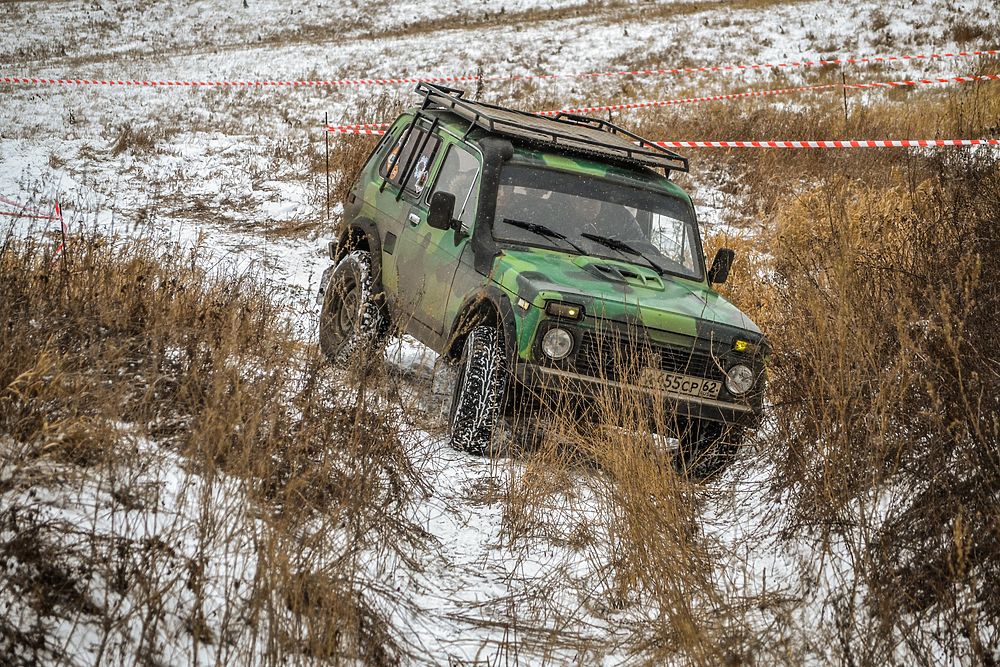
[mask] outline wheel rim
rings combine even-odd
[[[359,291],[355,281],[348,278],[339,290],[335,314],[333,315],[338,337],[344,339],[354,335],[360,315],[360,309],[361,301]]]

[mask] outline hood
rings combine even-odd
[[[737,308],[703,283],[666,274],[662,277],[649,267],[624,261],[588,256],[578,256],[545,249],[506,250],[495,260],[493,277],[496,282],[516,298],[520,297],[542,309],[548,300],[564,300],[582,304],[586,315],[688,336],[710,337],[712,333],[734,335],[740,332],[751,333],[755,339],[762,335],[759,328]]]

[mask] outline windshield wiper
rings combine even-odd
[[[566,236],[541,224],[506,218],[502,218],[504,223],[534,233],[538,235],[563,241],[582,255],[589,254],[566,237]]]
[[[593,234],[586,232],[582,232],[580,236],[601,244],[614,250],[642,258],[656,271],[658,275],[663,276],[666,271],[660,266],[641,251],[626,243],[617,239]]]

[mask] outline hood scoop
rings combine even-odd
[[[589,262],[581,268],[592,274],[612,282],[620,283],[652,289],[663,290],[662,280],[657,276],[644,273],[627,264],[593,262]]]

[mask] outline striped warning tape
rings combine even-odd
[[[803,140],[783,141],[779,140],[765,141],[665,141],[653,142],[657,145],[666,148],[896,148],[919,147],[974,146],[986,145],[1000,146],[1000,139],[922,139],[920,140]]]
[[[844,139],[828,140],[822,139],[813,141],[784,141],[780,140],[768,141],[654,141],[655,145],[667,148],[915,148],[941,146],[1000,146],[1000,139]],[[385,134],[385,130],[331,126],[327,131],[342,134],[356,134],[381,135]]]
[[[56,219],[56,216],[41,210],[30,207],[15,200],[0,195],[0,202],[16,210],[12,212],[0,212],[0,215],[15,217],[21,217],[35,219]]]
[[[1000,139],[928,139],[926,140],[780,140],[758,141],[666,141],[652,142],[659,146],[669,148],[887,148],[920,147],[971,146],[987,145],[1000,146]],[[331,126],[326,129],[332,133],[371,135],[384,135],[386,130],[365,128],[352,128],[345,126]]]
[[[987,81],[1000,81],[1000,75],[989,74],[985,75],[972,75],[944,78],[931,78],[894,81],[844,84],[840,83],[824,84],[778,89],[746,91],[746,92],[665,100],[645,101],[597,106],[584,106],[559,110],[539,111],[534,113],[544,116],[554,116],[560,113],[590,113],[617,110],[629,110],[695,103],[777,95],[798,92],[832,89],[876,89],[954,83],[963,83]],[[327,131],[342,134],[358,134],[381,135],[392,123],[364,123],[327,126]]]
[[[423,82],[434,83],[449,83],[487,81],[549,80],[563,78],[588,78],[706,73],[838,65],[906,62],[978,57],[990,57],[1000,55],[1000,49],[890,56],[804,60],[772,63],[723,65],[696,67],[660,68],[520,75],[400,77],[380,78],[355,78],[324,80],[166,80],[98,79],[24,77],[0,77],[0,83],[27,85],[185,87],[232,87],[236,88],[289,87],[321,87],[412,84]]]
[[[22,212],[18,212],[0,211],[0,216],[4,216],[29,219],[50,220],[58,219],[57,216],[42,215],[30,214]]]

